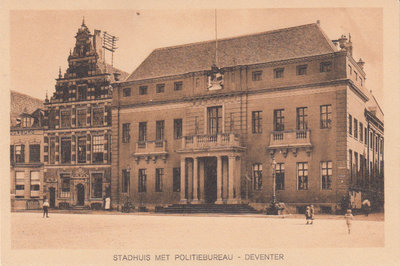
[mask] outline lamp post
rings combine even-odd
[[[275,203],[276,201],[276,164],[277,164],[274,158],[273,159],[273,160],[271,164],[272,165],[272,169],[273,173],[272,171],[273,181],[273,191],[272,202]]]

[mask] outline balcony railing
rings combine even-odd
[[[227,147],[240,146],[239,137],[237,134],[231,133],[219,133],[215,135],[198,135],[186,136],[182,138],[182,149],[197,149],[219,147]]]
[[[135,154],[143,154],[162,153],[166,153],[167,151],[166,152],[167,141],[165,140],[155,140],[151,141],[138,141],[136,144],[136,149]]]
[[[311,145],[310,136],[311,131],[308,128],[307,130],[303,130],[283,131],[275,131],[271,132],[270,139],[270,143],[269,147],[280,146],[296,146]]]

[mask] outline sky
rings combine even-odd
[[[44,99],[47,91],[50,97],[54,91],[55,80],[58,76],[59,66],[63,74],[67,67],[67,58],[75,43],[74,37],[84,18],[87,26],[92,33],[97,29],[107,32],[118,37],[117,50],[114,55],[114,66],[131,74],[141,62],[156,48],[215,39],[214,9],[183,9],[179,10],[153,9],[143,10],[11,10],[10,15],[10,59],[11,89],[37,98]],[[360,57],[365,61],[366,87],[371,90],[381,104],[383,100],[383,61],[382,8],[333,8],[293,9],[217,9],[217,26],[218,38],[223,38],[272,30],[312,23],[320,19],[320,25],[330,39],[337,39],[343,34],[351,33],[353,45],[353,57],[357,62]]]

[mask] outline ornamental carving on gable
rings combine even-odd
[[[208,90],[212,91],[213,90],[219,90],[223,88],[224,78],[224,71],[220,69],[214,64],[213,65],[210,72],[209,70],[207,74],[208,78]]]

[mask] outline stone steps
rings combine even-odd
[[[231,214],[260,213],[250,206],[246,204],[174,204],[164,208],[158,208],[155,212],[168,213],[227,213]]]

